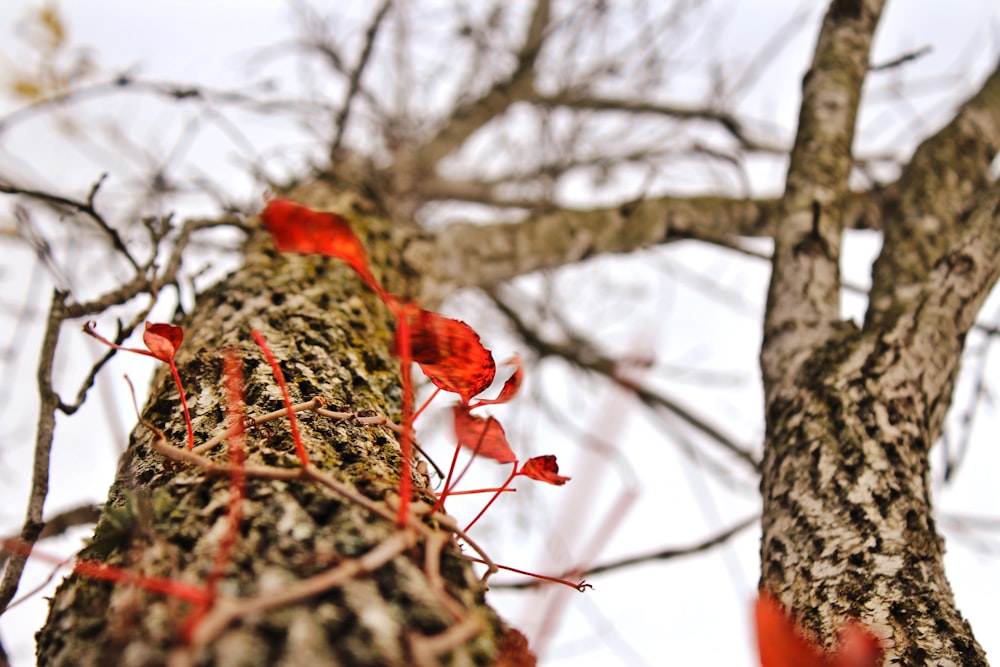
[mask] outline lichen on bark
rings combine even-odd
[[[250,329],[261,331],[279,361],[295,402],[321,395],[335,409],[400,417],[398,361],[390,354],[393,324],[385,307],[346,268],[335,260],[278,255],[258,233],[249,240],[245,266],[200,296],[196,307],[183,324],[187,336],[176,359],[190,404],[198,443],[220,434],[225,419],[221,361],[224,348],[239,350],[246,379],[245,401],[250,415],[281,408],[281,399],[269,367],[251,341]],[[313,597],[233,623],[197,657],[197,665],[408,665],[414,639],[447,631],[457,620],[435,595],[425,567],[424,544],[416,544],[377,569]],[[132,571],[197,584],[207,580],[226,529],[230,487],[226,477],[211,477],[198,468],[166,460],[151,449],[153,434],[141,424],[134,429],[93,541],[83,554]],[[220,594],[235,597],[266,594],[367,553],[399,529],[390,522],[308,480],[248,479],[239,534],[219,585]],[[166,664],[184,643],[186,602],[123,584],[114,585],[73,574],[60,587],[52,601],[48,623],[38,634],[39,665],[114,665],[140,667]],[[395,434],[385,426],[365,426],[350,420],[337,421],[303,413],[299,419],[310,460],[370,498],[382,502],[397,487],[401,460]],[[492,660],[503,625],[484,602],[484,589],[456,545],[451,541],[443,551],[440,571],[449,597],[479,624],[475,636],[442,655],[442,665],[485,665]],[[298,466],[286,421],[280,420],[247,432],[248,465]],[[186,440],[176,392],[167,372],[158,373],[143,417],[179,446]],[[363,230],[373,258],[394,258],[389,227],[368,208],[345,211],[353,218],[369,217],[371,225]],[[417,493],[432,497],[417,477]],[[223,447],[210,456],[225,462]],[[389,259],[373,262],[383,272]]]

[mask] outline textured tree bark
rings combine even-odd
[[[802,624],[831,646],[846,616],[859,618],[884,640],[891,665],[987,665],[985,657],[955,605],[943,566],[943,546],[933,519],[927,455],[932,438],[927,416],[933,397],[928,395],[911,363],[912,355],[906,335],[912,321],[907,318],[890,331],[864,335],[847,325],[786,381],[783,396],[768,403],[767,447],[763,463],[763,497],[762,586],[780,593],[800,613]]]
[[[428,307],[459,287],[489,285],[529,271],[690,237],[728,246],[739,235],[775,236],[774,267],[761,354],[767,426],[761,485],[764,506],[761,584],[798,613],[805,628],[830,646],[845,615],[857,616],[885,640],[889,664],[984,665],[986,659],[956,607],[942,568],[943,543],[935,531],[928,478],[928,449],[940,434],[966,333],[1000,269],[999,187],[988,171],[1000,144],[1000,75],[996,72],[949,126],[926,142],[897,183],[884,190],[852,196],[847,187],[858,105],[881,1],[842,0],[831,3],[803,91],[800,124],[783,198],[754,201],[715,197],[651,199],[592,211],[540,210],[520,224],[455,225],[430,235],[387,223],[369,201],[349,193],[365,191],[365,182],[342,188],[349,196],[331,201],[329,184],[319,181],[292,194],[302,204],[345,212],[365,238],[373,269],[391,291],[417,298]],[[222,431],[221,358],[225,346],[241,350],[248,381],[246,402],[254,415],[281,407],[274,380],[248,335],[251,328],[262,330],[284,367],[296,401],[322,395],[335,407],[399,417],[398,363],[389,353],[392,323],[381,304],[337,261],[278,256],[255,238],[243,269],[204,295],[184,325],[188,337],[177,359],[191,400],[199,442]],[[233,623],[197,657],[202,665],[411,665],[421,638],[441,638],[456,627],[454,611],[442,606],[427,575],[426,544],[418,543],[370,574],[361,573],[320,595]],[[187,465],[168,462],[151,450],[152,433],[137,427],[92,544],[83,555],[134,570],[199,584],[211,571],[226,524],[229,482]],[[296,581],[381,548],[397,531],[392,524],[310,482],[249,480],[241,535],[219,591],[230,598],[284,590]],[[179,655],[185,606],[175,599],[74,576],[59,589],[39,642],[39,665],[161,665]],[[380,502],[396,487],[400,464],[396,437],[387,429],[303,415],[303,426],[312,460]],[[531,68],[549,8],[538,2],[516,73],[488,94],[458,125],[443,130],[418,157],[379,176],[412,198],[432,165],[530,88]],[[871,304],[863,331],[840,320],[839,244],[843,229],[860,226],[883,229],[886,245],[875,267]],[[476,632],[442,657],[452,665],[489,664],[503,626],[482,602],[482,591],[461,554],[449,548],[440,568],[451,596],[476,622]],[[185,439],[174,383],[161,371],[144,415],[178,445]],[[250,463],[296,466],[284,421],[249,435]],[[427,175],[427,187],[459,187]]]
[[[390,353],[393,324],[386,309],[343,264],[332,259],[279,256],[262,233],[249,242],[245,267],[202,295],[184,326],[187,337],[177,356],[199,443],[221,432],[225,416],[221,372],[224,348],[235,348],[243,355],[248,413],[257,415],[281,408],[281,398],[267,364],[250,339],[251,327],[263,332],[289,381],[293,402],[323,396],[331,408],[400,418],[399,362]],[[428,546],[419,542],[370,574],[361,574],[314,597],[236,621],[196,657],[199,666],[416,665],[415,649],[421,638],[441,638],[461,624],[433,592],[424,561]],[[209,476],[199,468],[166,461],[151,449],[152,432],[136,427],[92,542],[82,555],[135,571],[195,583],[205,582],[226,529],[230,481],[224,476]],[[239,536],[218,591],[230,597],[282,591],[296,581],[372,551],[398,531],[394,524],[308,481],[248,479]],[[38,636],[39,665],[142,667],[175,663],[182,643],[185,604],[171,597],[71,575],[53,598],[48,623]],[[397,487],[401,460],[395,434],[384,426],[368,426],[302,413],[299,423],[312,461],[367,496],[381,502]],[[439,570],[450,598],[462,608],[467,636],[440,658],[450,665],[490,664],[504,627],[483,601],[484,590],[463,555],[452,543],[442,554]],[[321,189],[301,192],[298,199],[346,213],[358,226],[380,272],[395,273],[392,230],[356,197],[337,202],[308,200]],[[168,372],[158,373],[144,416],[178,446],[185,442],[185,428],[175,387]],[[248,464],[298,466],[285,420],[247,434]],[[417,491],[431,499],[425,484],[416,476]],[[213,457],[226,461],[222,447]]]
[[[876,266],[869,315],[862,330],[839,319],[839,238],[846,219],[839,203],[846,187],[857,102],[880,6],[878,2],[833,2],[825,19],[812,68],[803,85],[803,109],[783,203],[787,215],[778,225],[761,360],[765,386],[766,430],[762,476],[763,520],[761,585],[798,613],[802,626],[830,648],[847,616],[858,618],[885,642],[887,665],[987,665],[985,656],[955,604],[943,567],[943,543],[934,526],[927,452],[940,434],[966,335],[979,308],[997,278],[997,184],[973,194],[970,182],[983,186],[991,156],[996,114],[981,109],[996,87],[995,75],[950,126],[924,144],[900,181],[900,203],[885,216],[886,242]],[[953,142],[975,144],[980,136],[989,145],[948,155],[949,177],[930,176],[928,155]],[[818,76],[829,80],[814,89]]]

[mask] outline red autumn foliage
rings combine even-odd
[[[227,451],[231,467],[230,476],[230,492],[228,518],[228,528],[219,543],[214,566],[207,579],[207,586],[210,591],[215,592],[227,566],[231,560],[232,551],[238,539],[240,525],[243,514],[243,503],[246,493],[246,477],[244,468],[246,455],[245,448],[245,429],[244,383],[242,361],[237,351],[229,348],[225,353],[223,364],[223,376],[226,393],[226,422],[236,429],[227,437],[228,445]]]
[[[453,409],[456,437],[459,444],[482,456],[504,463],[518,463],[501,426],[494,417],[480,418],[468,412],[474,407],[509,402],[516,394],[522,381],[523,367],[517,355],[507,362],[517,367],[495,399],[472,400],[492,384],[496,374],[496,365],[490,351],[483,346],[478,335],[468,324],[421,308],[413,303],[389,294],[373,277],[368,266],[364,248],[345,219],[333,213],[316,211],[284,199],[271,200],[260,216],[281,251],[324,255],[342,259],[352,267],[395,315],[398,322],[394,351],[401,361],[401,382],[403,386],[403,421],[400,442],[402,459],[399,518],[400,526],[407,523],[411,484],[409,463],[414,416],[412,402],[413,390],[409,363],[417,362],[425,374],[439,389],[458,394],[462,402]],[[559,475],[554,455],[529,460],[519,471],[516,466],[508,483],[518,474],[560,486],[570,479]],[[445,486],[435,508],[441,505],[451,489],[453,462]],[[304,466],[307,462],[303,448],[297,443]],[[275,375],[281,385],[280,371],[276,370]],[[293,436],[296,427],[292,419]]]
[[[490,386],[495,376],[496,368],[491,352],[482,345],[479,335],[466,323],[446,317],[434,312],[414,307],[406,311],[409,318],[413,360],[420,364],[422,370],[434,384],[443,390],[458,394],[466,405],[475,396]]]
[[[124,351],[151,357],[168,364],[178,389],[188,435],[188,449],[194,449],[194,437],[192,424],[181,379],[174,361],[177,351],[183,340],[183,328],[171,324],[146,322],[143,339],[148,351],[135,348],[127,348],[117,344],[105,338],[96,332],[96,323],[88,320],[83,327],[84,332],[103,343],[117,350]]]
[[[505,365],[511,365],[515,366],[515,371],[505,382],[498,396],[494,399],[479,399],[470,407],[474,408],[486,405],[497,404],[502,404],[510,401],[515,397],[521,385],[523,373],[523,365],[519,355],[515,353],[511,358],[504,362]]]
[[[90,560],[79,560],[74,565],[72,572],[91,578],[136,586],[148,591],[162,594],[200,604],[209,604],[213,598],[213,593],[205,588],[197,585],[170,578],[139,574],[101,562]]]
[[[825,652],[803,634],[792,617],[786,612],[776,598],[763,591],[755,604],[755,613],[759,653],[762,667],[879,667],[883,661],[883,650],[879,640],[856,621],[849,621],[840,634],[840,643],[833,653]]]
[[[143,337],[144,343],[152,355],[161,361],[169,363],[173,360],[183,340],[183,328],[165,323],[151,323],[146,321]]]
[[[342,259],[372,288],[400,319],[407,319],[413,358],[433,382],[442,389],[459,394],[466,403],[492,383],[496,369],[491,353],[482,346],[478,335],[467,324],[415,306],[389,295],[371,274],[363,246],[344,218],[333,213],[316,211],[284,199],[276,199],[269,202],[261,215],[262,221],[271,234],[279,250],[307,254],[319,254]]]
[[[481,418],[470,414],[468,408],[461,404],[456,404],[453,408],[455,431],[457,442],[462,446],[474,451],[476,455],[486,457],[501,463],[515,463],[517,459],[508,442],[502,426],[494,417]]]
[[[318,254],[341,259],[357,272],[367,285],[382,297],[386,293],[371,274],[367,264],[365,249],[344,218],[334,213],[317,211],[285,199],[275,199],[270,201],[260,216],[279,250],[304,254]]]
[[[558,486],[562,486],[572,478],[558,475],[559,469],[555,455],[542,455],[530,459],[524,463],[518,473],[520,475],[526,476],[532,479],[549,483]]]

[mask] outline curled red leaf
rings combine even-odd
[[[161,361],[169,363],[173,360],[179,347],[183,341],[183,328],[165,323],[151,323],[146,321],[143,339],[146,346],[155,358]]]
[[[841,632],[839,645],[833,653],[827,653],[804,635],[791,615],[787,613],[774,596],[762,591],[755,605],[755,616],[760,659],[762,667],[879,667],[883,661],[883,651],[881,643],[872,633],[855,621],[849,621]]]
[[[168,364],[179,391],[179,396],[188,432],[188,449],[194,449],[194,439],[193,428],[180,376],[174,361],[177,350],[183,340],[183,330],[179,327],[170,324],[146,322],[143,338],[148,350],[124,347],[105,338],[96,332],[96,322],[88,321],[83,326],[83,331],[103,343],[117,350],[130,352],[154,358]]]
[[[304,254],[319,254],[344,260],[384,301],[386,293],[370,272],[364,247],[351,228],[346,219],[334,213],[317,211],[285,199],[274,199],[269,202],[260,216],[279,250]]]
[[[482,399],[475,402],[471,407],[479,407],[484,405],[501,404],[508,402],[514,398],[518,391],[522,382],[523,370],[523,365],[519,355],[515,353],[511,358],[504,362],[505,365],[511,365],[515,366],[515,371],[505,382],[498,396],[494,399]]]
[[[523,475],[535,480],[549,483],[558,486],[563,485],[572,478],[559,475],[559,468],[555,455],[543,455],[532,458],[525,462],[518,473],[519,475]]]
[[[457,403],[453,408],[455,431],[457,441],[460,445],[472,450],[479,456],[483,456],[494,460],[500,463],[513,463],[517,460],[507,440],[503,429],[499,422],[491,416],[486,418],[471,415],[467,406]]]
[[[445,391],[456,393],[462,398],[463,403],[468,404],[472,398],[490,386],[495,376],[496,366],[491,353],[481,344],[479,335],[466,323],[446,317],[434,312],[414,307],[405,311],[410,323],[411,348],[413,360],[419,363],[423,371],[434,384]]]

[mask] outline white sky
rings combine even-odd
[[[757,533],[752,529],[710,556],[639,568],[593,580],[597,590],[573,597],[563,628],[551,639],[545,665],[588,665],[755,664],[749,631],[749,607],[756,584]],[[135,2],[130,0],[76,0],[64,3],[73,41],[94,47],[97,60],[108,72],[137,65],[145,78],[191,81],[222,87],[239,85],[251,50],[289,36],[286,3],[240,0]],[[756,508],[751,494],[732,493],[698,471],[687,458],[650,440],[650,424],[628,418],[616,435],[643,474],[639,500],[619,521],[619,530],[598,561],[670,545],[682,546],[722,529]],[[911,68],[876,82],[871,94],[889,96],[902,82],[941,75],[959,91],[973,86],[996,57],[1000,9],[988,1],[946,3],[925,0],[891,3],[880,29],[874,61],[931,43],[935,51]],[[753,263],[687,246],[651,258],[672,268],[709,276],[744,294],[748,317],[721,319],[698,291],[679,284],[672,293],[651,295],[670,304],[675,320],[708,324],[694,339],[683,331],[659,331],[658,343],[672,361],[709,358],[714,367],[752,368],[760,335],[753,317],[762,305],[767,276]],[[122,444],[133,417],[127,407],[86,410],[78,419],[62,420],[49,507],[56,511],[84,500],[101,501],[113,474],[117,453],[75,436],[109,427]],[[515,412],[507,431],[558,449],[563,472],[576,478],[564,488],[531,490],[541,509],[523,518],[545,522],[552,530],[575,517],[558,514],[567,506],[586,516],[580,532],[597,523],[623,487],[614,465],[572,457],[567,433],[537,432],[535,423],[518,423]],[[53,138],[50,125],[34,122],[0,139],[0,171],[17,173],[33,184],[82,191],[105,169],[90,151],[68,149],[64,138]],[[948,572],[960,603],[988,652],[1000,654],[1000,633],[994,620],[1000,592],[994,541],[970,543],[949,535]],[[762,90],[743,101],[748,113],[789,127],[795,118],[799,80],[807,63],[816,28],[813,21],[787,45]],[[992,479],[999,462],[988,437],[973,448],[958,484],[938,492],[942,511],[997,517],[1000,513]],[[789,13],[790,2],[730,2],[731,16],[716,44],[733,58],[753,54]],[[0,479],[6,503],[0,514],[2,533],[20,524],[32,419],[30,410],[6,417],[16,423],[2,432],[21,434],[0,450]],[[948,106],[914,96],[910,116],[878,111],[864,117],[859,144],[873,150],[894,145],[909,121],[934,126],[947,118]],[[92,117],[106,113],[135,124],[142,140],[170,146],[168,110],[138,100],[80,111]],[[0,632],[18,667],[33,664],[31,632],[44,619],[45,603],[39,597],[0,620]],[[255,184],[236,175],[237,148],[210,133],[194,151],[208,172],[233,182],[249,198]],[[709,390],[689,386],[687,398],[697,397],[699,404],[731,413],[730,429],[758,447],[761,435],[755,404],[720,404]],[[849,236],[847,279],[863,285],[878,242],[872,234]],[[5,298],[34,289],[46,294],[29,275],[8,270],[29,260],[6,244],[0,274]],[[544,567],[552,558],[538,553],[541,544],[500,541],[493,550],[497,560],[521,567]],[[655,270],[609,257],[576,270],[581,277],[603,263],[609,272],[629,275],[632,288],[649,290]],[[582,406],[571,375],[555,373],[552,386],[563,385],[554,398],[580,415],[605,410],[610,397]],[[514,624],[528,620],[540,601],[498,591],[493,598]],[[0,4],[0,55],[15,58],[5,44],[10,28],[34,2],[8,0]],[[278,145],[297,134],[250,120],[247,132],[263,145]],[[771,166],[754,174],[758,188],[775,187],[783,173]],[[19,382],[32,386],[33,359],[17,360]],[[82,534],[45,548],[70,553]],[[475,324],[491,347],[511,344],[488,336],[489,323]],[[983,433],[997,432],[988,414],[977,425]],[[81,343],[71,353],[93,356],[95,348]],[[864,303],[849,300],[847,316],[858,314]],[[500,525],[489,537],[521,534]],[[35,567],[32,581],[46,578],[48,569]],[[10,226],[9,215],[0,207],[0,226]],[[577,287],[586,282],[569,277],[565,284]],[[0,101],[0,111],[15,108],[9,101]],[[125,361],[108,375],[120,377]],[[30,340],[38,327],[20,333]]]

